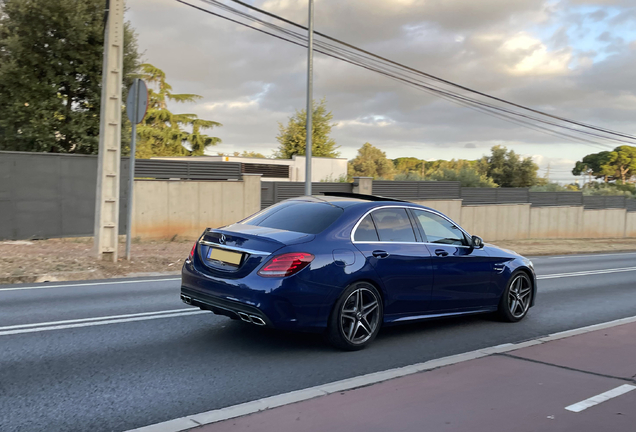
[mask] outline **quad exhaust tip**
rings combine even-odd
[[[265,322],[262,318],[255,315],[250,315],[246,313],[237,311],[236,313],[242,321],[260,326],[266,326]],[[186,295],[181,294],[180,297],[185,304],[192,305],[192,298]]]
[[[236,312],[242,321],[254,324],[260,326],[264,326],[266,325],[265,321],[261,318],[257,316],[248,314],[243,312]]]
[[[251,321],[249,315],[243,312],[237,312],[237,313],[241,320],[242,320],[245,322],[251,323]]]
[[[263,319],[259,317],[254,315],[251,315],[249,316],[252,323],[259,326],[265,326],[266,324]]]

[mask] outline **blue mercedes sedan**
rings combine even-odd
[[[256,325],[290,330],[324,332],[331,343],[340,349],[357,350],[371,344],[382,326],[433,318],[477,313],[496,312],[504,321],[517,322],[523,318],[534,303],[536,294],[536,278],[531,261],[513,252],[484,244],[481,238],[471,235],[442,213],[420,205],[376,196],[326,192],[324,196],[306,196],[283,201],[232,225],[216,229],[207,229],[194,245],[182,271],[181,300],[187,304]]]

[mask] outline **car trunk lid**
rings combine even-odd
[[[273,253],[287,245],[302,243],[312,240],[314,235],[289,231],[243,224],[234,224],[220,229],[207,229],[199,241],[198,248],[198,259],[204,271],[214,276],[234,279],[243,277],[249,274]]]

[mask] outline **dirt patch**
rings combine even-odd
[[[80,239],[56,239],[10,242],[0,242],[0,284],[44,282],[71,280],[82,280],[178,273],[193,244],[192,240],[186,240],[134,242],[131,249],[132,258],[130,262],[121,257],[116,264],[99,260],[92,255],[92,238]],[[494,242],[497,246],[513,250],[524,255],[554,255],[580,253],[594,253],[628,251],[636,251],[636,238],[631,239],[575,239],[500,241]],[[119,256],[125,258],[125,244],[119,243]]]
[[[70,280],[99,279],[137,275],[178,272],[191,249],[193,241],[187,240],[135,242],[131,247],[132,261],[125,260],[125,244],[119,243],[119,259],[116,263],[99,260],[92,253],[92,239],[83,239],[55,239],[14,242],[0,242],[0,283],[40,282]]]
[[[534,255],[552,255],[617,252],[628,251],[636,251],[636,238],[628,238],[626,239],[565,239],[531,240],[499,241],[493,243],[500,247],[513,250],[519,254],[531,256]]]

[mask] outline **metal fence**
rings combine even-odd
[[[261,182],[261,208],[265,208],[283,200],[304,195],[304,182]],[[344,192],[351,193],[353,187],[352,183],[328,182],[312,182],[312,193],[317,194],[325,192]]]
[[[42,153],[0,152],[0,239],[58,238],[63,237],[92,236],[94,231],[95,199],[97,175],[97,156]],[[150,160],[137,160],[135,170],[136,178],[212,180],[241,178],[241,163]],[[121,167],[119,222],[120,235],[126,231],[127,183],[129,168],[129,158],[122,158]]]
[[[241,179],[241,163],[235,162],[218,162],[214,161],[210,162],[179,160],[135,159],[135,177],[140,178],[163,179],[204,180],[216,180]],[[129,158],[122,158],[123,161]]]
[[[448,181],[373,181],[373,194],[376,195],[390,197],[407,200],[440,199],[457,199],[461,198],[461,186],[460,182]]]
[[[529,203],[529,193],[528,189],[522,188],[461,188],[461,196],[464,205],[498,204],[523,203]]]

